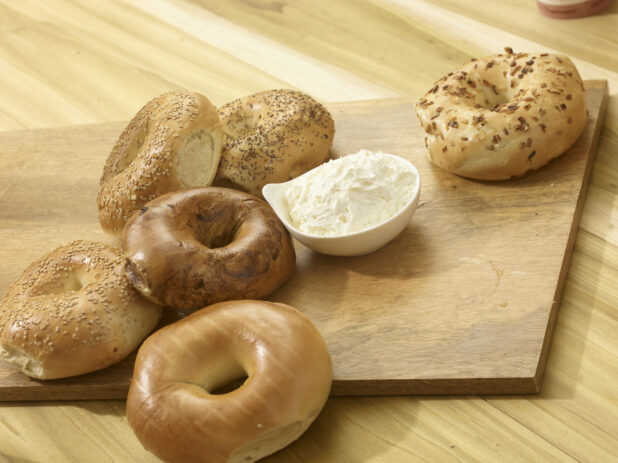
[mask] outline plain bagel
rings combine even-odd
[[[142,298],[132,287],[124,272],[122,261],[118,250],[102,243],[75,241],[51,252],[31,264],[11,286],[0,304],[0,357],[18,368],[27,375],[40,379],[51,379],[77,375],[101,369],[121,361],[154,329],[161,315],[161,308]]]
[[[326,344],[317,329],[304,315],[287,305],[258,301],[245,300],[220,303],[206,308],[158,331],[147,339],[139,350],[127,401],[127,418],[136,435],[145,448],[166,462],[250,463],[277,451],[298,438],[318,415],[327,400],[332,380],[332,367]],[[226,393],[217,393],[218,388],[245,377],[244,383],[238,388]]]
[[[148,102],[137,114],[121,134],[107,159],[101,179],[98,197],[99,221],[104,231],[119,236],[128,218],[145,203],[166,192],[195,187],[207,186],[212,183],[218,167],[223,139],[223,131],[216,109],[206,97],[196,93],[175,91],[166,93]]]
[[[273,211],[266,202],[244,192],[219,187],[207,187],[168,193],[148,203],[130,219],[123,232],[122,247],[126,263],[126,272],[136,288],[147,298],[159,304],[185,309],[199,309],[213,303],[233,299],[262,298],[281,286],[293,272],[295,264],[295,253],[290,236]]]
[[[323,163],[329,156],[334,134],[334,121],[326,108],[308,95],[294,90],[268,90],[230,102],[219,109],[219,115],[224,128],[225,139],[215,185],[239,189],[260,197],[262,188],[265,184],[285,182]]]
[[[430,161],[449,172],[466,177],[485,180],[500,180],[522,175],[528,171],[538,169],[570,148],[582,133],[587,121],[585,90],[577,70],[568,57],[559,55],[515,53],[508,47],[505,53],[470,62],[439,80],[435,85],[416,105],[416,110],[424,135]]]

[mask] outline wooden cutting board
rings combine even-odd
[[[607,100],[606,81],[586,81],[589,122],[583,135],[569,152],[542,169],[519,179],[496,183],[473,181],[447,174],[428,163],[411,98],[329,104],[337,125],[333,154],[338,156],[364,148],[394,153],[410,159],[420,171],[422,181],[421,206],[404,232],[381,250],[365,256],[349,258],[322,256],[297,243],[297,268],[291,279],[268,299],[293,305],[311,318],[327,340],[334,364],[333,395],[389,394],[480,394],[531,393],[539,390],[550,341],[565,280]],[[98,228],[96,205],[98,183],[103,164],[124,123],[95,125],[1,133],[0,138],[0,248],[0,295],[31,261],[57,246],[75,239],[111,240]],[[97,399],[126,397],[133,366],[133,356],[117,366],[79,377],[44,382],[30,379],[0,361],[0,400]]]

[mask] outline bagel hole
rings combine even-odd
[[[222,248],[228,245],[234,241],[237,232],[238,224],[233,212],[229,209],[225,209],[217,212],[213,211],[204,211],[196,213],[196,228],[194,229],[197,240],[203,245],[210,249]]]
[[[473,103],[481,106],[486,109],[492,109],[506,104],[510,102],[512,98],[512,91],[508,86],[506,80],[497,82],[491,82],[496,85],[489,86],[481,80],[476,82],[476,91],[473,98]]]
[[[127,150],[124,157],[119,161],[118,166],[118,172],[120,173],[126,170],[133,162],[136,159],[139,152],[139,148],[141,148],[141,144],[137,147],[130,146]]]
[[[506,93],[501,93],[497,95],[491,93],[487,93],[483,96],[483,100],[478,103],[482,106],[487,109],[492,109],[509,103],[510,99]]]
[[[221,362],[213,368],[206,384],[204,384],[204,388],[211,394],[216,395],[227,394],[240,388],[245,382],[249,376],[241,364],[234,359],[225,362]]]
[[[240,363],[235,359],[227,359],[227,361],[221,361],[212,368],[211,368],[209,376],[206,382],[203,386],[206,391],[213,395],[220,395],[229,393],[240,388],[248,378],[248,374]]]
[[[261,117],[261,105],[254,104],[247,108],[243,108],[228,117],[222,118],[222,123],[224,128],[224,132],[226,137],[234,140],[245,136],[250,132],[254,130],[258,123]]]
[[[62,274],[57,278],[40,286],[37,291],[38,294],[43,295],[48,295],[61,294],[69,292],[74,292],[80,290],[84,285],[81,275],[75,270],[71,270]]]
[[[117,168],[117,172],[120,173],[127,169],[133,162],[137,158],[140,151],[145,142],[147,131],[146,127],[141,127],[133,132],[125,152],[124,156],[119,160]]]
[[[245,382],[248,378],[246,375],[228,383],[217,387],[208,393],[214,395],[220,395],[229,393],[235,390],[240,388]]]
[[[203,233],[198,233],[198,238],[199,242],[205,246],[210,249],[222,248],[230,244],[234,239],[235,229],[231,229],[229,230],[225,230],[225,232],[214,236],[211,232],[207,231]]]

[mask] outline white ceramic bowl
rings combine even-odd
[[[374,251],[382,247],[397,236],[409,223],[418,205],[420,194],[421,185],[419,172],[413,164],[406,160],[409,164],[411,170],[416,178],[415,188],[412,197],[398,213],[389,219],[370,228],[361,231],[339,236],[322,236],[303,233],[291,224],[285,193],[293,180],[283,183],[264,185],[262,192],[264,197],[293,237],[308,247],[323,254],[338,256],[353,256],[366,254]]]

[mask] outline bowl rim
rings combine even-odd
[[[396,158],[405,161],[409,166],[415,177],[416,181],[414,187],[413,193],[410,198],[402,208],[394,215],[383,221],[362,230],[340,235],[328,236],[309,234],[301,231],[286,220],[268,200],[263,191],[270,186],[278,186],[280,190],[284,189],[284,185],[288,184],[309,173],[323,165],[321,164],[293,179],[279,183],[270,183],[265,185],[262,189],[262,194],[266,200],[286,227],[301,237],[313,240],[341,240],[339,239],[354,237],[369,233],[381,227],[390,222],[394,221],[406,212],[410,207],[419,197],[421,188],[421,179],[419,171],[411,161],[401,156],[389,153],[379,152],[380,154]],[[336,158],[341,159],[346,155]],[[277,194],[284,194],[279,191]]]

